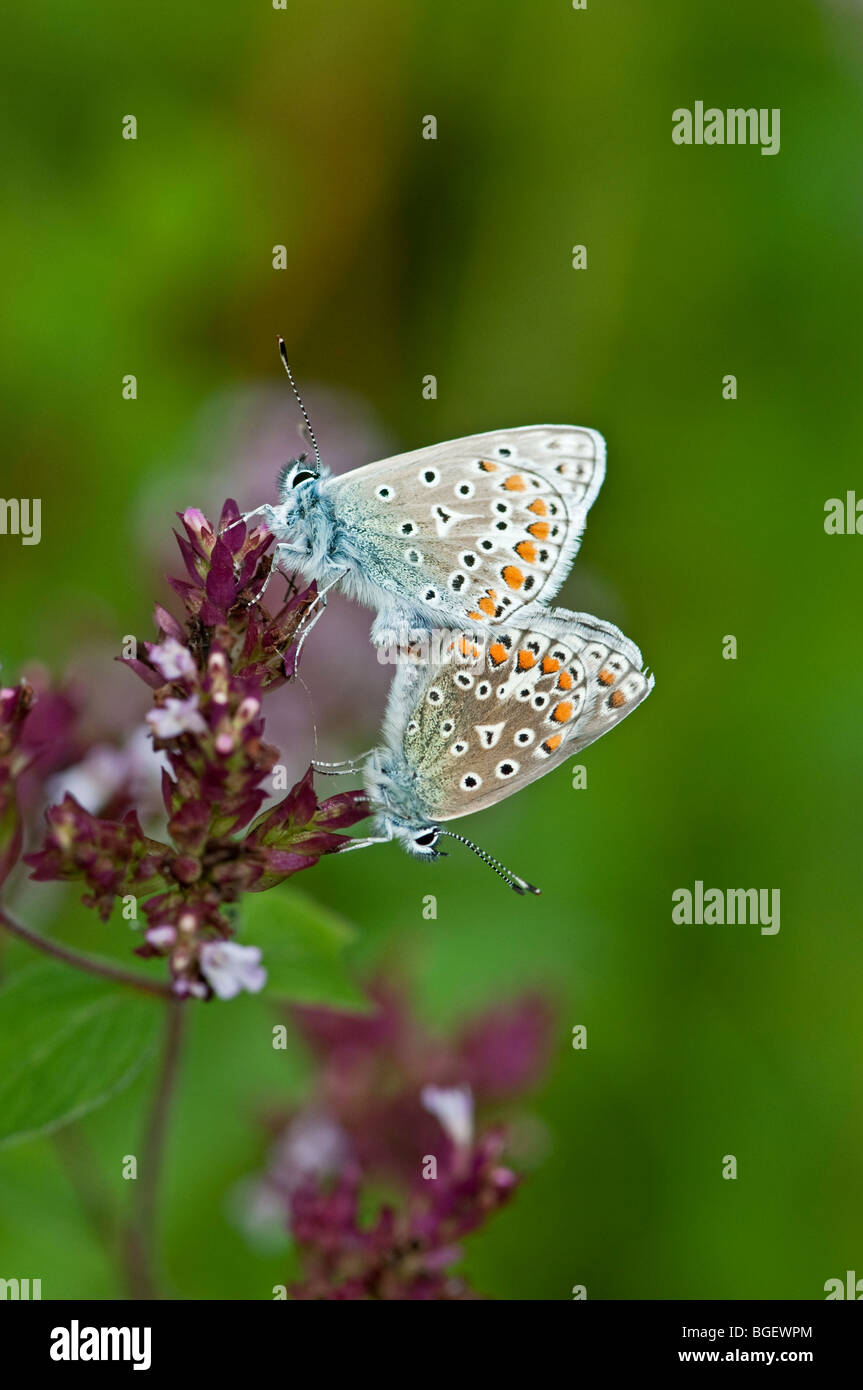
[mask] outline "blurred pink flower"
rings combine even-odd
[[[468,1147],[472,1142],[474,1131],[474,1107],[472,1091],[469,1086],[442,1087],[434,1085],[426,1085],[421,1089],[420,1097],[423,1107],[437,1119],[446,1134],[456,1148]]]
[[[166,741],[176,738],[185,733],[202,734],[207,733],[207,724],[200,712],[199,702],[197,694],[193,694],[184,699],[166,698],[162,706],[151,711],[145,718],[155,738]]]
[[[513,1097],[537,1079],[548,1054],[552,1013],[546,1000],[530,995],[476,1017],[451,1041],[435,1037],[418,1023],[401,992],[380,982],[370,991],[378,1006],[374,1014],[359,1016],[322,1008],[298,1007],[290,1011],[318,1062],[313,1095],[306,1107],[280,1123],[266,1174],[255,1187],[245,1185],[250,1218],[272,1210],[274,1197],[280,1197],[293,1237],[302,1248],[305,1280],[292,1292],[301,1299],[461,1299],[475,1296],[448,1268],[460,1257],[459,1239],[482,1224],[513,1192],[519,1179],[501,1160],[506,1142],[501,1129],[478,1130],[475,1116],[491,1098]],[[397,1190],[399,1203],[381,1208],[371,1224],[360,1219],[368,1185],[384,1182]],[[512,1064],[516,1044],[522,1053],[518,1068]]]
[[[146,821],[164,813],[161,791],[163,770],[169,766],[164,753],[155,749],[146,727],[141,724],[120,747],[103,743],[93,744],[80,760],[52,776],[45,786],[46,802],[57,803],[69,792],[91,814],[104,814],[114,806],[136,805]]]
[[[262,954],[260,948],[252,946],[244,946],[231,942],[222,941],[205,943],[200,950],[200,971],[218,998],[225,1000],[233,998],[243,990],[252,993],[258,993],[266,983],[266,971],[261,965]]]

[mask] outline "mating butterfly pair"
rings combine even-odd
[[[448,834],[468,845],[519,893],[538,890],[442,823],[493,804],[548,772],[607,732],[641,702],[653,686],[637,647],[609,622],[548,606],[568,573],[605,472],[605,441],[593,430],[568,426],[534,426],[475,435],[396,456],[333,478],[322,464],[304,406],[296,392],[315,449],[314,465],[303,455],[281,471],[279,505],[258,508],[278,541],[273,562],[318,583],[321,594],[335,586],[376,611],[371,640],[382,643],[395,631],[453,629],[441,662],[432,665],[401,659],[391,688],[380,745],[361,766],[376,834],[352,844],[351,849],[395,839],[414,855],[436,859],[439,836]],[[360,771],[346,764],[320,770]],[[296,393],[282,341],[281,353]]]

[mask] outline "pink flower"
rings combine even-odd
[[[149,927],[145,933],[147,941],[158,951],[173,946],[176,940],[177,934],[176,928],[171,923]]]
[[[20,686],[0,689],[0,884],[14,866],[21,849],[22,827],[18,801],[18,779],[30,761],[19,747],[21,736],[34,701],[33,688],[23,682]]]
[[[323,1111],[309,1110],[296,1115],[278,1142],[275,1168],[279,1189],[290,1194],[311,1178],[329,1177],[341,1171],[349,1157],[349,1144],[344,1131],[330,1115]]]
[[[450,1268],[462,1257],[461,1242],[510,1200],[521,1180],[503,1161],[504,1132],[475,1125],[474,1108],[524,1089],[536,1076],[553,1031],[548,1001],[529,995],[472,1019],[458,1037],[448,1040],[430,1034],[414,1015],[404,994],[381,981],[372,990],[379,1007],[372,1015],[345,1014],[322,1007],[294,1007],[291,1012],[319,1063],[314,1092],[307,1106],[291,1117],[274,1148],[261,1188],[281,1195],[291,1234],[299,1249],[304,1281],[291,1289],[294,1298],[320,1300],[454,1300],[479,1296]],[[393,1204],[377,1206],[382,1184]],[[512,1055],[522,1048],[518,1068]]]
[[[424,1108],[438,1119],[442,1127],[456,1148],[468,1147],[473,1140],[474,1124],[474,1109],[473,1096],[469,1086],[442,1087],[434,1085],[425,1085],[421,1092],[421,1101]]]
[[[166,700],[164,705],[153,710],[145,717],[156,738],[166,741],[175,738],[184,733],[203,734],[207,732],[207,726],[200,712],[197,694],[183,700],[170,697]]]
[[[260,966],[261,954],[260,948],[222,941],[205,943],[201,948],[199,961],[201,972],[217,996],[225,1000],[233,998],[243,989],[251,993],[259,992],[266,983],[266,971]]]
[[[161,777],[168,764],[165,752],[154,749],[146,728],[142,725],[131,734],[122,747],[98,742],[86,751],[82,759],[51,778],[45,786],[49,802],[58,803],[66,793],[71,794],[80,805],[93,814],[101,814],[118,800],[133,802],[145,816],[152,818],[161,810]]]
[[[196,672],[195,662],[188,648],[175,638],[169,636],[160,644],[150,646],[148,654],[151,662],[164,677],[166,681],[174,681],[184,679],[194,679]]]
[[[364,795],[346,792],[319,803],[310,771],[278,802],[261,815],[279,752],[264,740],[263,692],[285,684],[293,674],[292,650],[315,590],[293,593],[274,617],[257,600],[270,571],[273,537],[262,527],[249,533],[229,500],[216,527],[194,508],[180,516],[185,533],[178,538],[188,578],[169,581],[183,600],[184,622],[156,604],[157,641],[137,643],[140,656],[117,658],[149,687],[154,703],[145,724],[157,747],[147,739],[147,811],[151,810],[153,773],[158,772],[167,839],[163,843],[144,836],[137,814],[131,809],[121,822],[111,817],[132,800],[145,809],[135,787],[138,748],[114,749],[107,745],[63,762],[75,792],[45,812],[49,830],[41,850],[24,856],[35,880],[83,880],[88,890],[83,901],[108,919],[117,896],[139,889],[148,930],[136,953],[143,957],[166,956],[175,991],[199,998],[232,998],[242,990],[260,991],[266,978],[257,949],[230,944],[235,929],[224,909],[250,890],[261,893],[346,843],[340,831],[368,815]],[[0,703],[0,831],[0,871],[16,860],[22,844],[12,779],[21,772],[21,758],[6,756],[28,711],[16,691],[8,691]],[[43,741],[53,725],[43,720]]]

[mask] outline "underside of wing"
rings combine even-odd
[[[407,589],[412,597],[451,613],[454,607],[464,622],[510,621],[523,606],[552,598],[565,578],[580,542],[588,512],[604,478],[605,454],[603,437],[590,429],[568,426],[533,426],[472,436],[393,457],[331,480],[328,485],[345,526],[363,538],[370,559],[392,582],[388,587]]]
[[[483,809],[547,773],[612,729],[647,696],[654,680],[644,669],[640,650],[613,625],[588,615],[556,609],[527,628],[499,627],[487,641],[467,636],[457,640],[461,650],[442,665],[430,667],[421,678],[414,672],[403,731],[403,750],[416,775],[416,789],[431,819],[445,821]]]

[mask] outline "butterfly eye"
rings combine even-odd
[[[304,470],[295,474],[292,480],[292,487],[295,488],[300,484],[311,479],[313,479],[317,476],[312,470]]]
[[[436,844],[438,837],[438,832],[435,830],[431,830],[415,837],[414,843],[418,846],[425,848],[431,848]]]

